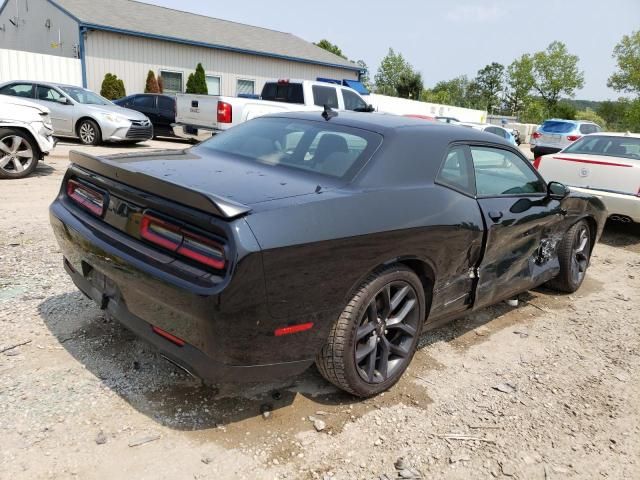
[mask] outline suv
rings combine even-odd
[[[602,128],[594,122],[574,120],[551,119],[543,122],[531,136],[531,150],[535,158],[544,155],[555,153],[565,148],[583,136],[588,134],[600,132]]]
[[[135,94],[113,101],[116,105],[143,113],[149,118],[153,126],[154,135],[173,137],[174,135],[172,125],[175,121],[176,111],[176,100],[175,95],[157,94]]]

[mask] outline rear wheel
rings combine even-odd
[[[0,178],[22,178],[27,176],[33,172],[37,166],[39,155],[39,150],[37,146],[30,136],[19,130],[8,128],[0,128]]]
[[[92,120],[88,119],[84,119],[78,124],[77,131],[78,136],[81,142],[85,145],[99,145],[102,140],[101,131],[97,123]]]
[[[400,379],[413,357],[425,315],[425,297],[421,282],[414,272],[404,266],[394,265],[371,275],[356,292],[332,328],[328,340],[317,357],[316,363],[322,375],[329,381],[340,388],[357,396],[366,397],[375,395],[388,389]]]
[[[592,246],[590,228],[587,222],[583,220],[570,227],[558,246],[558,256],[560,264],[560,272],[557,277],[548,283],[548,286],[561,292],[572,293],[578,290],[584,280],[589,263]]]

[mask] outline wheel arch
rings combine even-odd
[[[94,118],[88,115],[84,115],[82,116],[76,120],[76,122],[74,126],[74,131],[79,138],[79,127],[82,121],[89,120],[95,123],[98,128],[101,134],[102,132],[102,128],[99,122]]]
[[[36,156],[38,160],[41,160],[43,156],[43,153],[37,140],[28,128],[23,127],[19,126],[9,125],[0,125],[0,129],[9,129],[21,132],[27,136],[32,143],[33,146],[35,146],[37,155]]]

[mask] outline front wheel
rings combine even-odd
[[[36,169],[39,157],[39,150],[36,143],[22,131],[10,128],[0,128],[0,178],[14,179],[26,177]]]
[[[86,119],[81,121],[78,125],[77,130],[78,136],[82,144],[87,145],[91,145],[95,146],[100,144],[102,140],[101,130],[97,123],[90,119]]]
[[[572,293],[578,290],[584,280],[589,263],[592,248],[591,241],[591,234],[589,225],[585,220],[581,220],[571,227],[560,242],[558,246],[558,257],[560,265],[560,272],[557,277],[552,280],[548,283],[549,287],[562,292]]]
[[[408,366],[414,354],[425,316],[425,295],[421,282],[414,272],[404,266],[394,265],[373,274],[361,285],[333,326],[328,339],[316,359],[316,364],[323,377],[341,389],[361,397],[369,397],[385,391],[398,381]]]

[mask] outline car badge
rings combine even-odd
[[[589,174],[590,173],[588,168],[583,168],[585,167],[581,168],[579,173],[581,177],[587,177]]]

